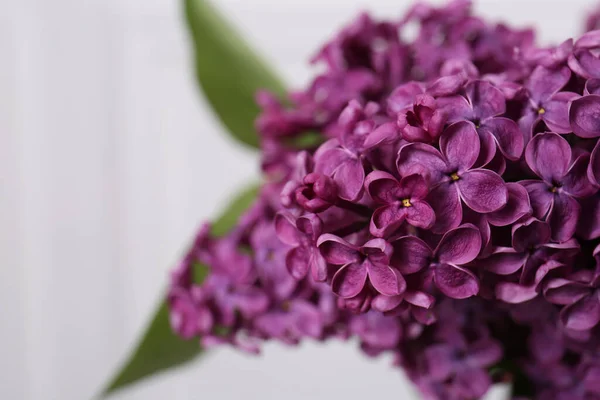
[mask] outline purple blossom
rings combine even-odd
[[[559,242],[564,242],[570,239],[575,232],[581,208],[577,198],[587,197],[595,191],[587,177],[587,170],[589,155],[582,154],[573,159],[571,148],[565,139],[554,133],[537,134],[528,144],[525,154],[525,158],[529,167],[541,180],[527,180],[519,182],[528,190],[535,217],[547,220],[551,226],[553,239]]]
[[[477,133],[470,122],[462,121],[450,125],[443,134],[440,140],[440,150],[428,145],[417,143],[407,145],[402,148],[398,157],[398,171],[404,176],[414,170],[414,165],[418,164],[422,166],[428,171],[431,188],[427,200],[434,210],[436,215],[436,222],[432,228],[435,233],[443,233],[459,225],[462,219],[461,199],[471,210],[481,213],[487,213],[497,211],[507,204],[508,196],[508,191],[504,182],[499,175],[489,170],[473,167],[479,155],[480,146]]]
[[[430,273],[434,283],[440,291],[451,298],[462,299],[476,295],[479,290],[479,282],[476,276],[464,265],[471,262],[478,256],[481,246],[481,237],[476,227],[470,224],[466,224],[448,231],[442,238],[434,250],[422,240],[414,236],[403,236],[392,243],[396,257],[395,262],[402,273],[413,273],[426,269]]]
[[[365,186],[369,194],[374,201],[382,206],[376,209],[371,219],[370,231],[374,236],[383,237],[393,233],[404,221],[413,226],[425,229],[431,228],[435,221],[435,214],[430,205],[424,200],[428,191],[427,183],[423,177],[417,174],[406,176],[399,181],[392,175],[383,171],[374,171],[366,177]]]
[[[410,142],[418,142],[431,143],[436,141],[441,133],[446,121],[445,113],[439,110],[434,99],[427,94],[421,94],[416,96],[413,106],[398,113],[397,120],[397,124],[404,139]]]
[[[570,126],[573,132],[580,137],[585,138],[595,138],[600,136],[600,95],[595,94],[591,94],[575,99],[572,103],[569,109],[569,116]]]

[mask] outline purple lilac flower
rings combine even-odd
[[[554,133],[537,134],[526,147],[525,158],[528,165],[541,180],[527,180],[519,182],[528,190],[534,214],[537,218],[547,220],[551,226],[553,239],[559,242],[564,242],[570,239],[575,232],[581,208],[577,199],[588,196],[595,191],[587,177],[587,170],[589,155],[582,154],[573,159],[571,148],[565,139]]]
[[[569,116],[570,126],[573,132],[580,137],[585,138],[595,138],[600,136],[600,95],[594,94],[589,94],[572,101],[572,103],[569,109]]]
[[[402,148],[398,157],[398,170],[403,177],[412,171],[415,164],[421,165],[427,170],[431,188],[427,200],[434,210],[436,215],[436,222],[432,229],[436,233],[443,233],[458,226],[462,219],[461,199],[470,209],[480,213],[487,213],[497,211],[506,205],[508,196],[506,185],[499,175],[489,170],[473,167],[478,158],[480,148],[478,135],[469,122],[461,121],[450,125],[443,134],[440,140],[440,150],[428,145],[417,143],[407,145]]]

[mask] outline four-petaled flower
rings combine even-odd
[[[528,144],[525,154],[525,158],[528,165],[541,180],[526,180],[520,182],[528,191],[535,218],[547,220],[552,228],[552,237],[555,241],[564,242],[570,239],[575,232],[580,214],[580,204],[576,199],[592,195],[595,190],[587,176],[587,170],[589,157],[587,153],[579,154],[573,161],[571,148],[568,142],[556,133],[537,134]]]
[[[421,175],[415,174],[404,177],[399,181],[392,175],[383,171],[374,171],[367,176],[365,183],[367,191],[375,202],[383,205],[375,210],[371,218],[370,229],[371,234],[378,237],[384,237],[395,231],[404,221],[413,226],[425,229],[431,228],[435,221],[435,214],[430,205],[424,200],[428,192],[428,186],[426,181]]]
[[[333,292],[343,298],[351,298],[357,296],[363,289],[368,282],[379,293],[389,296],[400,295],[406,288],[406,283],[400,271],[391,266],[393,248],[386,240],[378,238],[369,240],[362,246],[355,245],[337,236],[330,234],[324,234],[317,240],[317,245],[326,261],[330,264],[340,267],[333,276],[331,284]]]
[[[479,291],[479,280],[465,265],[475,260],[481,249],[481,237],[478,229],[470,224],[465,224],[446,232],[434,250],[423,240],[415,236],[403,236],[392,243],[398,268],[403,271],[416,272],[425,269],[439,290],[447,296],[456,299],[463,299],[476,295]]]
[[[462,220],[462,213],[461,200],[472,210],[481,213],[490,213],[500,209],[506,205],[508,198],[508,191],[505,183],[499,175],[492,171],[481,168],[473,168],[478,158],[480,149],[480,143],[477,133],[470,122],[462,121],[451,125],[445,130],[440,139],[440,151],[429,145],[418,143],[412,143],[401,148],[397,162],[398,171],[402,177],[413,172],[416,164],[425,167],[431,187],[427,200],[435,212],[436,221],[432,228],[433,233],[443,233],[458,226]]]

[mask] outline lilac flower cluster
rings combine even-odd
[[[549,49],[534,46],[534,32],[485,22],[471,14],[469,2],[458,0],[440,8],[419,4],[398,21],[378,22],[364,13],[321,49],[313,61],[326,67],[307,89],[292,93],[286,105],[266,92],[256,96],[264,111],[257,121],[262,141],[264,182],[257,200],[227,236],[212,237],[209,225],[203,227],[190,251],[173,274],[169,298],[173,330],[185,338],[199,337],[204,345],[227,343],[254,352],[261,341],[274,338],[293,345],[306,337],[317,339],[357,337],[367,355],[390,352],[428,399],[479,399],[494,381],[515,381],[515,395],[544,400],[600,399],[600,91],[600,31],[593,31]],[[307,131],[319,132],[322,144],[299,151],[290,144]],[[198,276],[197,264],[207,265],[211,271],[203,281]],[[417,28],[416,39],[405,39],[408,30]]]

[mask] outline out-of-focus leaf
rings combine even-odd
[[[234,137],[251,146],[258,147],[259,143],[258,135],[254,127],[254,121],[259,113],[259,108],[253,99],[257,89],[266,89],[281,96],[285,91],[283,85],[272,70],[244,40],[241,36],[207,0],[185,0],[185,8],[187,20],[193,39],[195,49],[196,75],[204,94],[220,119]]]
[[[155,374],[184,364],[191,361],[204,352],[197,340],[183,340],[172,332],[170,325],[168,308],[163,296],[153,318],[135,349],[111,382],[102,393],[102,398],[116,391]],[[231,230],[245,210],[248,209],[258,194],[259,186],[254,185],[234,198],[213,225],[213,235],[222,236]],[[194,282],[201,283],[207,275],[207,267],[201,264],[194,264]]]

